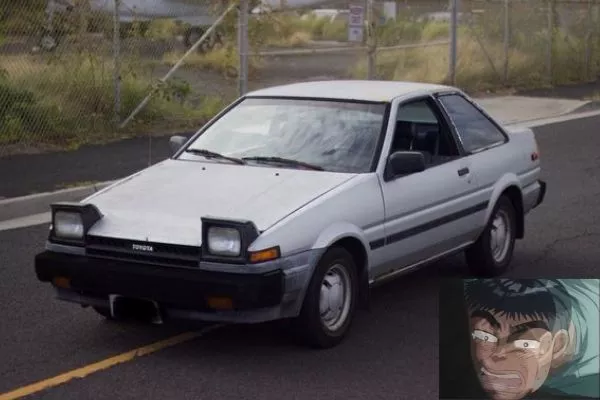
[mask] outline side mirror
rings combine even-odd
[[[171,138],[170,136],[169,144],[173,153],[175,153],[186,143],[188,139],[186,137],[182,136],[172,136]]]
[[[423,153],[416,151],[398,151],[391,154],[388,158],[386,172],[388,178],[420,172],[426,170],[425,159]]]

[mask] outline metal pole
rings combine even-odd
[[[554,25],[553,21],[554,13],[553,0],[548,0],[547,24],[548,34],[547,57],[547,67],[548,79],[551,84],[553,81],[553,60],[554,38]]]
[[[373,4],[373,0],[367,0],[367,7],[366,11],[367,21],[367,79],[371,80],[375,77],[376,73],[375,52],[376,52],[375,35],[375,26]]]
[[[599,17],[600,13],[599,11],[598,0],[592,0],[592,27],[591,42],[593,47],[591,52],[591,56],[592,60],[594,60],[591,64],[591,79],[598,79],[597,59],[598,55],[596,48],[596,44],[600,39],[598,35],[598,26],[600,22]]]
[[[186,58],[195,51],[206,38],[210,36],[213,31],[222,21],[229,12],[237,5],[233,1],[229,6],[219,17],[207,31],[200,37],[196,43],[194,43],[180,59],[158,82],[162,83],[166,82],[183,63]],[[158,87],[157,85],[144,99],[123,122],[120,126],[121,129],[126,126],[148,103]]]
[[[113,47],[114,69],[114,120],[117,124],[120,120],[121,102],[121,60],[120,49],[121,45],[120,40],[120,18],[121,0],[114,0],[115,8],[113,19]]]
[[[511,36],[510,15],[510,0],[504,0],[504,64],[503,73],[504,83],[506,84],[508,83],[509,63],[510,41]]]
[[[238,11],[238,40],[239,72],[238,76],[239,84],[238,90],[241,97],[247,92],[248,82],[248,15],[249,11],[248,0],[240,0],[240,3]]]
[[[587,30],[585,40],[585,77],[587,81],[592,79],[591,67],[592,45],[592,38],[594,26],[592,0],[588,0],[588,7],[587,14],[588,12],[587,26]]]
[[[451,85],[456,85],[456,76],[457,54],[457,43],[458,15],[458,0],[450,0],[451,23],[450,28],[450,35],[449,58],[449,80]]]

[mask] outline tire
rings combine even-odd
[[[351,325],[356,309],[359,287],[358,282],[357,269],[353,259],[349,252],[339,247],[333,247],[327,251],[317,265],[307,291],[300,314],[293,322],[294,333],[298,334],[303,343],[309,346],[322,349],[334,347],[343,341]],[[327,320],[321,314],[321,308],[327,305],[322,301],[322,297],[328,293],[335,297],[336,291],[331,289],[333,283],[338,283],[346,287],[346,291],[342,291],[337,300],[341,303],[339,315],[330,315],[332,319]],[[329,307],[334,299],[330,298]]]
[[[506,195],[502,195],[495,206],[491,216],[483,232],[475,243],[467,249],[465,253],[467,262],[470,272],[474,275],[483,277],[487,276],[491,277],[500,275],[507,271],[512,259],[516,237],[516,213],[515,208],[511,200]],[[494,244],[494,240],[502,242],[497,244],[497,248]],[[504,236],[502,233],[504,229]]]

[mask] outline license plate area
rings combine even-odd
[[[146,299],[127,297],[115,294],[109,295],[110,312],[112,318],[120,320],[133,320],[146,322],[150,322],[154,324],[162,324],[163,320],[160,307],[156,301]]]

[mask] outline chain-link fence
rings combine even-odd
[[[241,92],[267,86],[300,81],[328,79],[382,79],[453,83],[467,90],[485,90],[505,86],[536,86],[595,79],[600,69],[599,0],[578,1],[538,0],[331,0],[269,0],[234,0],[0,0],[0,156],[21,145],[62,147],[113,139],[137,133],[164,134],[193,131]]]
[[[458,37],[457,84],[474,89],[493,89],[499,86],[522,87],[536,87],[596,80],[600,72],[599,3],[595,0],[574,1],[540,0],[470,0],[463,3]]]
[[[337,2],[337,9],[321,10],[289,8],[266,15],[252,17],[257,21],[261,19],[269,19],[276,22],[267,23],[275,32],[267,37],[254,38],[250,34],[250,48],[255,56],[250,58],[255,70],[249,80],[249,88],[308,80],[337,79],[396,79],[406,75],[410,80],[411,74],[406,72],[412,69],[412,59],[405,54],[432,46],[446,54],[448,50],[448,25],[429,21],[429,17],[445,10],[448,1],[384,1],[346,0]],[[446,57],[446,72],[448,66]]]
[[[68,147],[90,142],[105,141],[139,133],[164,133],[194,130],[219,110],[231,95],[221,87],[212,87],[213,78],[199,70],[180,69],[166,79],[162,79],[179,59],[211,26],[227,7],[227,2],[188,0],[183,1],[107,0],[0,0],[0,155],[21,146],[49,147]],[[219,46],[220,32],[215,31],[193,51],[193,57],[202,56],[203,68],[211,66],[211,49]],[[149,102],[123,127],[123,121],[150,93],[154,94]],[[230,63],[236,65],[237,61],[232,54]]]

